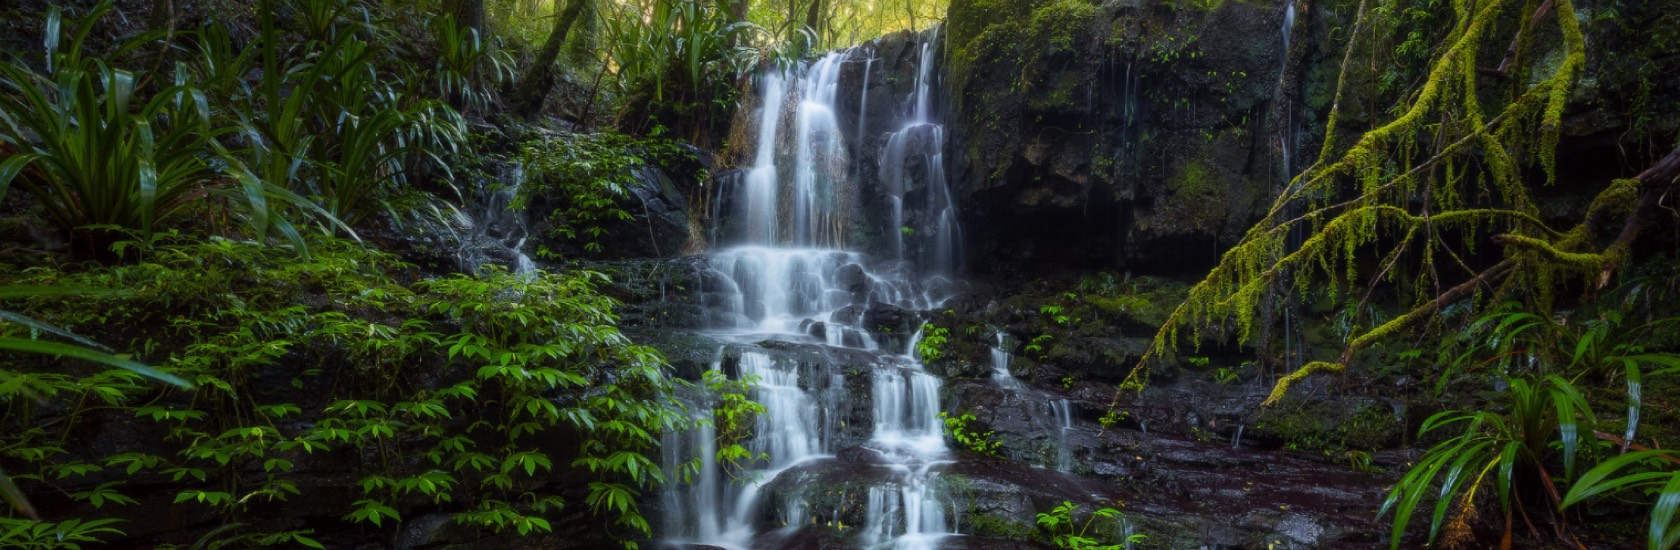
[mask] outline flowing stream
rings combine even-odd
[[[743,446],[769,459],[744,464],[744,471],[718,463],[716,431],[706,427],[664,435],[664,461],[674,475],[688,459],[700,457],[691,483],[669,483],[663,495],[665,542],[731,548],[776,547],[765,538],[821,521],[833,525],[837,511],[812,509],[814,503],[783,486],[847,452],[864,454],[880,474],[868,478],[862,525],[839,525],[839,530],[855,548],[932,549],[957,526],[938,479],[940,468],[951,462],[939,419],[941,379],[925,371],[917,358],[918,329],[906,339],[884,331],[871,316],[887,312],[920,327],[920,316],[938,308],[951,295],[952,275],[961,266],[961,232],[943,168],[944,128],[934,121],[934,43],[930,38],[921,44],[913,91],[902,99],[902,124],[879,140],[864,140],[869,89],[866,83],[856,105],[856,140],[843,135],[837,90],[847,68],[866,81],[877,60],[872,46],[834,52],[801,66],[764,73],[751,135],[757,136],[750,169],[717,202],[733,205],[714,213],[713,240],[724,243],[703,258],[709,287],[700,291],[714,321],[707,334],[723,342],[710,369],[753,382],[749,397],[764,406]],[[860,180],[875,166],[891,207],[891,257],[874,257],[846,242],[869,213]],[[761,345],[765,341],[827,351],[839,359],[825,363],[799,360]],[[854,401],[868,398],[868,423],[846,424]],[[842,435],[869,426],[866,438]],[[878,152],[860,150],[875,142],[885,142]],[[697,407],[699,417],[710,417],[707,407]],[[696,403],[713,402],[697,391]]]

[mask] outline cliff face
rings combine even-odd
[[[1266,210],[1288,179],[1316,158],[1359,3],[1345,0],[1308,2],[1222,0],[1153,2],[1144,0],[953,0],[943,36],[950,175],[962,212],[973,273],[1012,272],[1018,267],[1051,265],[1198,276]],[[1672,148],[1680,125],[1651,106],[1680,102],[1680,84],[1658,76],[1680,70],[1680,46],[1638,37],[1680,35],[1678,18],[1649,7],[1594,4],[1577,10],[1588,44],[1588,65],[1565,119],[1559,154],[1559,173],[1575,186],[1542,190],[1543,208],[1553,218],[1577,217],[1592,193],[1615,178],[1629,176]],[[1341,128],[1353,134],[1393,117],[1388,110],[1421,81],[1424,55],[1414,63],[1375,67],[1346,85]],[[1373,25],[1369,18],[1401,16],[1369,12],[1365,32],[1391,32],[1379,47],[1404,49],[1411,28],[1450,23],[1450,14],[1405,15],[1422,19]],[[1541,26],[1526,33],[1521,55],[1544,60],[1561,57],[1559,32]],[[1512,7],[1496,36],[1507,37],[1532,14]],[[1364,46],[1351,58],[1357,63],[1391,57]],[[1488,45],[1485,67],[1498,67],[1504,48]],[[1484,73],[1519,85],[1531,76]]]
[[[1282,144],[1270,121],[1283,61],[1284,7],[1279,3],[1224,2],[1212,9],[1188,9],[1129,0],[1095,5],[1080,0],[957,0],[949,9],[947,78],[953,98],[956,156],[954,178],[972,229],[977,271],[994,271],[1021,264],[1036,263],[1183,273],[1212,265],[1221,246],[1233,243],[1282,185]]]

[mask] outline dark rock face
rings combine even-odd
[[[1233,243],[1267,202],[1277,178],[1278,154],[1264,123],[1281,62],[1281,6],[1227,1],[1212,11],[1159,9],[1145,2],[1109,2],[1096,6],[1080,2],[1032,0],[959,0],[950,7],[945,68],[953,106],[953,178],[969,231],[974,270],[996,272],[1023,265],[1048,263],[1091,268],[1121,268],[1170,273],[1201,269],[1216,260],[1219,246]]]

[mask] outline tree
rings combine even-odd
[[[485,7],[484,0],[446,0],[443,4],[443,13],[453,15],[457,24],[464,28],[474,30],[484,35],[484,27]]]
[[[554,25],[547,39],[537,55],[530,71],[518,84],[513,100],[513,111],[527,118],[533,118],[539,113],[547,96],[553,88],[555,78],[554,65],[570,31],[588,12],[592,12],[592,0],[569,0],[554,18]]]
[[[1557,180],[1555,153],[1565,107],[1583,69],[1585,44],[1571,0],[1547,0],[1529,17],[1501,17],[1524,4],[1507,0],[1453,3],[1452,23],[1430,59],[1421,86],[1402,103],[1396,118],[1362,133],[1349,143],[1338,134],[1350,81],[1363,67],[1353,61],[1355,51],[1368,52],[1382,44],[1381,31],[1395,24],[1361,4],[1350,36],[1318,160],[1293,179],[1267,212],[1174,311],[1120,389],[1140,390],[1147,382],[1150,365],[1177,347],[1182,329],[1198,342],[1205,330],[1232,335],[1239,344],[1249,341],[1262,326],[1261,306],[1268,295],[1322,288],[1359,318],[1370,309],[1373,294],[1382,284],[1396,287],[1402,313],[1374,326],[1352,326],[1339,356],[1311,361],[1278,381],[1266,403],[1278,403],[1292,383],[1316,373],[1342,372],[1358,352],[1381,340],[1427,323],[1445,306],[1464,300],[1521,301],[1532,311],[1549,312],[1557,289],[1574,280],[1590,290],[1604,287],[1654,213],[1660,196],[1673,189],[1680,166],[1680,149],[1635,178],[1618,180],[1599,192],[1580,224],[1560,230],[1541,220],[1530,188]],[[1508,55],[1496,71],[1477,65],[1490,44],[1519,43],[1542,24],[1555,26],[1561,43],[1531,45],[1561,54],[1555,64],[1543,65],[1546,55]],[[1613,237],[1600,231],[1620,219],[1622,231]]]

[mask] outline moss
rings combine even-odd
[[[1205,158],[1196,158],[1187,163],[1180,171],[1178,175],[1169,182],[1169,187],[1175,195],[1182,199],[1210,199],[1222,192],[1222,187],[1214,180],[1213,169]]]
[[[1286,402],[1280,406],[1262,409],[1252,434],[1283,442],[1285,448],[1301,451],[1322,452],[1328,455],[1339,455],[1350,450],[1371,450],[1387,448],[1399,441],[1403,426],[1391,408],[1375,402],[1363,402],[1355,404],[1350,411],[1345,402]]]
[[[1032,109],[1040,111],[1055,111],[1078,112],[1081,106],[1076,105],[1075,97],[1086,88],[1084,75],[1071,72],[1058,72],[1050,82],[1048,88],[1031,90],[1027,104]]]
[[[1026,522],[1012,517],[996,514],[982,513],[969,515],[964,525],[969,535],[977,537],[1002,538],[1013,540],[1028,540],[1035,528]]]
[[[1175,197],[1170,206],[1182,210],[1174,214],[1180,223],[1210,232],[1217,231],[1223,224],[1229,212],[1230,197],[1227,185],[1222,181],[1220,169],[1204,154],[1191,159],[1180,167],[1178,173],[1167,182],[1168,190]]]
[[[1094,18],[1098,8],[1085,0],[1058,0],[1036,9],[1032,12],[1029,28],[1034,39],[1031,44],[1048,46],[1048,52],[1053,54],[1072,51],[1079,34]]]

